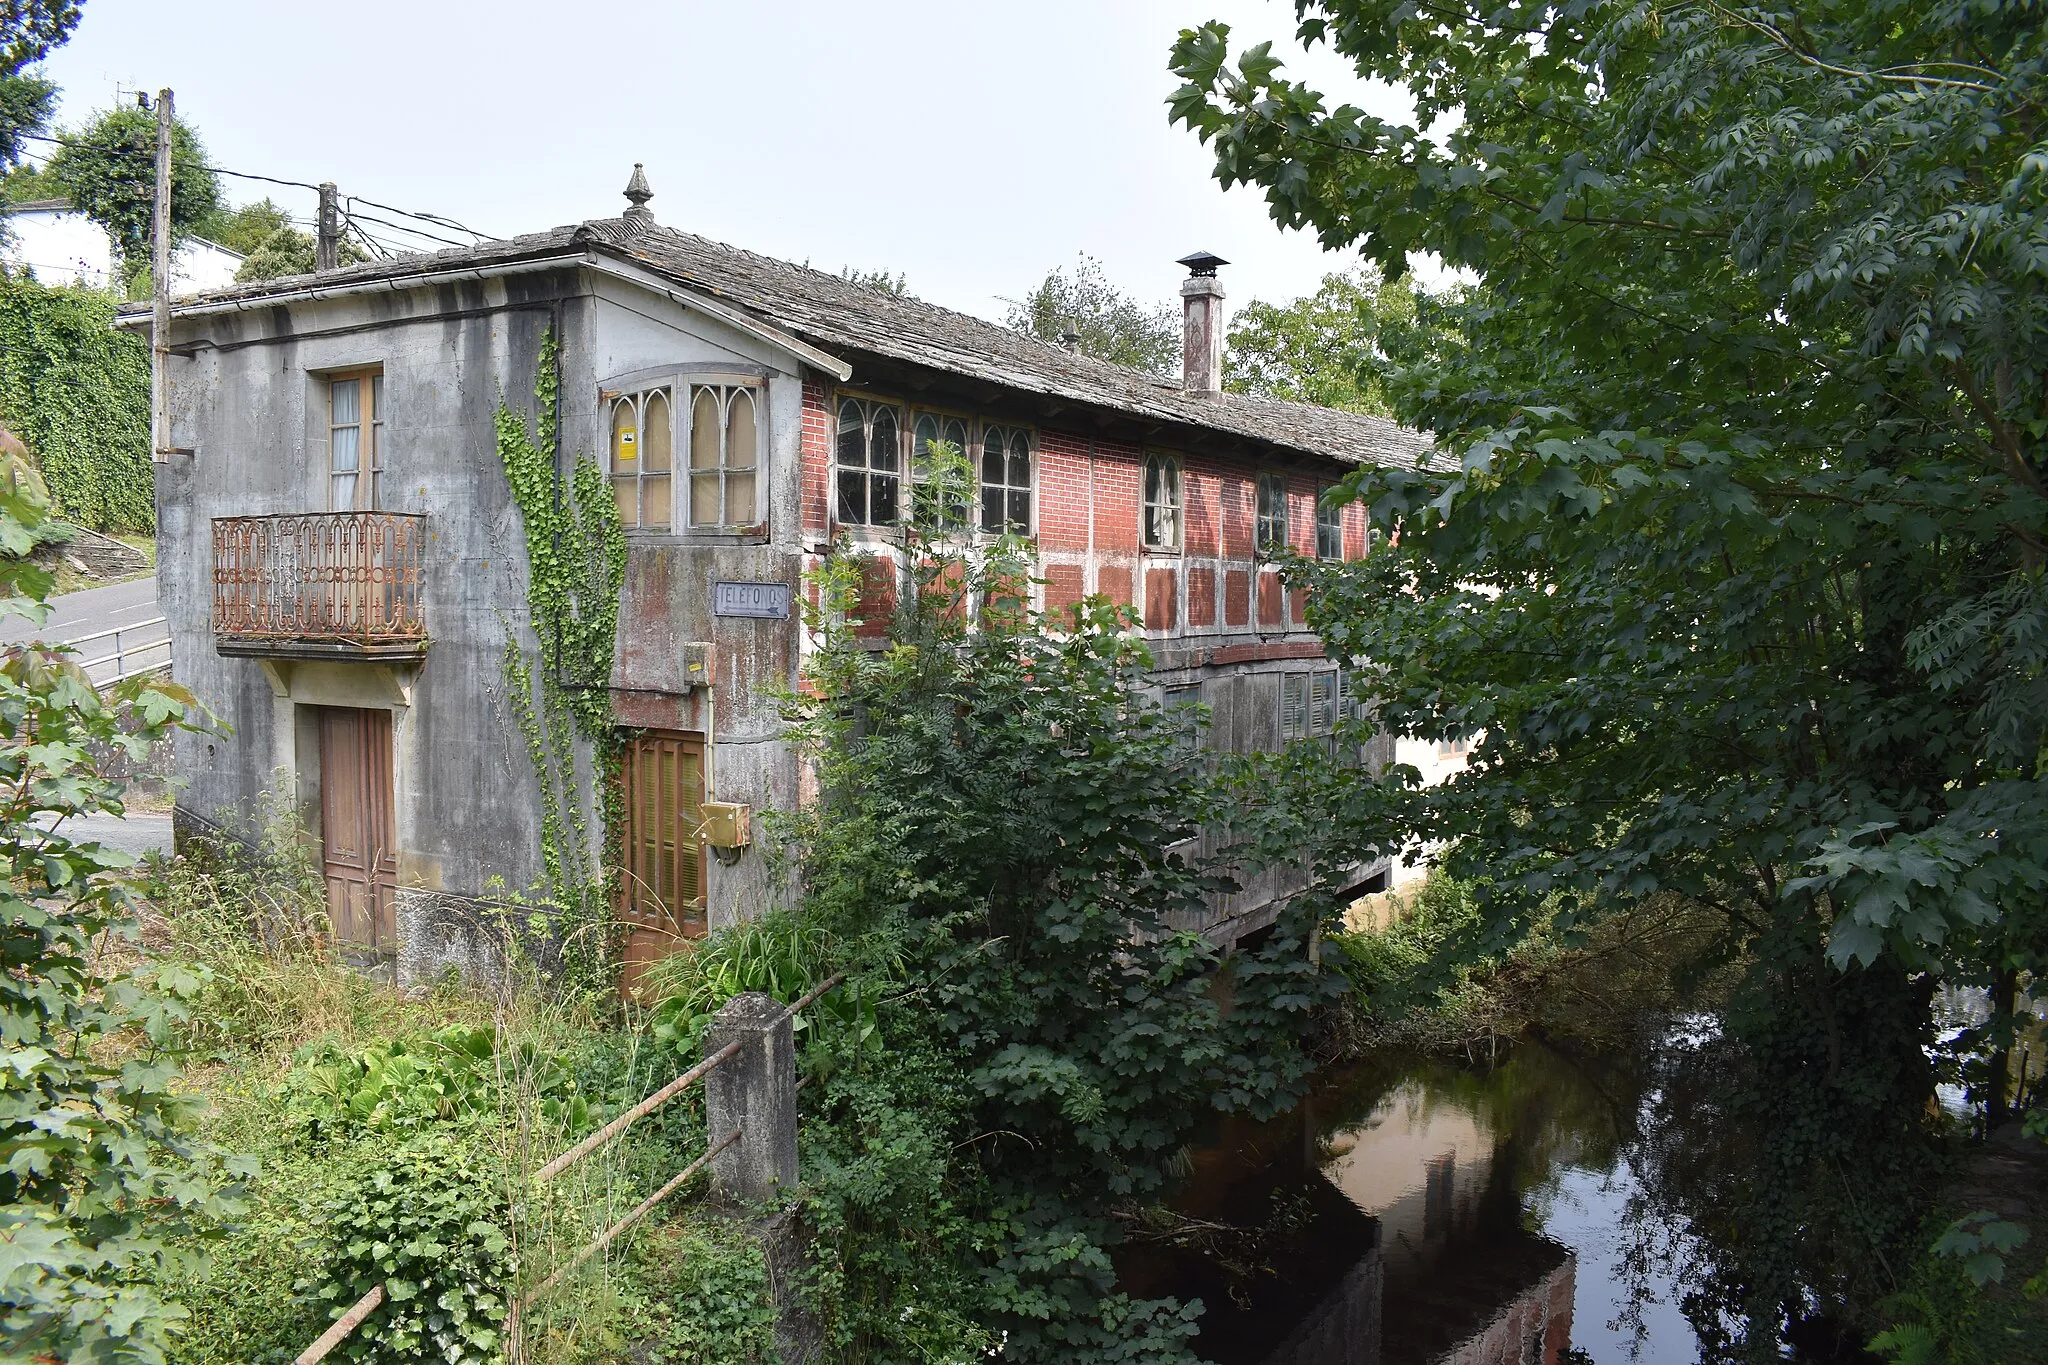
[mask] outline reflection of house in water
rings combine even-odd
[[[1122,1285],[1136,1297],[1200,1297],[1207,1308],[1195,1352],[1220,1365],[1556,1365],[1570,1340],[1575,1262],[1569,1249],[1523,1229],[1511,1136],[1494,1135],[1465,1105],[1435,1101],[1418,1082],[1387,1091],[1364,1120],[1320,1131],[1310,1104],[1289,1119],[1263,1126],[1228,1124],[1217,1142],[1195,1153],[1195,1176],[1177,1208],[1188,1220],[1172,1241],[1134,1245],[1118,1258]]]
[[[1522,1227],[1520,1198],[1512,1180],[1512,1139],[1492,1135],[1470,1110],[1437,1100],[1412,1081],[1387,1093],[1364,1122],[1332,1134],[1333,1157],[1323,1171],[1357,1207],[1379,1220],[1384,1295],[1381,1360],[1390,1365],[1553,1365],[1570,1340],[1574,1263],[1570,1250]]]

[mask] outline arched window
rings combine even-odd
[[[672,525],[671,484],[674,430],[668,390],[666,386],[617,396],[612,400],[610,473],[622,523],[627,527],[666,530]]]
[[[895,524],[899,518],[899,483],[901,475],[900,417],[893,406],[848,397],[841,400],[835,458],[837,519],[842,524],[876,526]]]
[[[1256,549],[1261,555],[1276,554],[1286,551],[1289,541],[1288,514],[1285,477],[1277,472],[1258,475],[1257,497]]]
[[[927,412],[918,414],[913,425],[912,456],[912,475],[916,482],[923,483],[931,477],[931,446],[936,443],[948,443],[963,459],[968,458],[968,426],[961,418]],[[941,520],[942,525],[951,529],[965,529],[968,523],[968,513],[971,491],[963,486],[950,496]]]
[[[1177,460],[1163,455],[1146,456],[1144,468],[1142,540],[1146,548],[1176,550],[1181,547],[1182,506],[1181,471]]]
[[[690,475],[689,524],[696,529],[753,526],[759,521],[756,497],[758,463],[758,395],[749,387],[700,386],[693,389],[689,461]]]
[[[1032,527],[1032,458],[1029,432],[1013,427],[989,426],[984,428],[980,469],[981,501],[981,530],[990,533],[1030,534]]]

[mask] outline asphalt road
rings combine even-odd
[[[51,643],[88,641],[79,648],[82,663],[88,661],[88,673],[97,682],[105,683],[117,677],[116,645],[120,651],[118,671],[132,672],[141,667],[169,662],[169,637],[165,625],[140,626],[160,614],[153,575],[103,587],[52,597],[50,616],[40,628],[18,618],[0,619],[0,644],[37,639]],[[122,632],[118,638],[86,639],[117,628]]]
[[[63,833],[76,843],[96,842],[139,858],[153,850],[160,850],[168,855],[172,850],[172,817],[166,813],[131,813],[125,816],[89,815],[74,816],[64,822]]]

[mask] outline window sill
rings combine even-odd
[[[1145,556],[1172,559],[1179,559],[1184,558],[1186,553],[1184,549],[1179,547],[1166,547],[1145,545],[1141,547],[1141,554]]]
[[[757,545],[769,543],[770,538],[767,528],[763,526],[728,530],[646,530],[634,528],[623,528],[629,546],[676,547],[725,545]]]

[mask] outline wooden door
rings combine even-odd
[[[395,863],[391,715],[390,711],[323,706],[320,711],[320,788],[324,874],[328,912],[338,942],[384,950],[395,949]]]
[[[701,937],[706,931],[706,879],[702,853],[703,749],[700,736],[650,730],[637,735],[626,748],[621,775],[625,798],[618,915],[625,927],[621,989],[631,995],[647,966],[672,952],[683,940]]]

